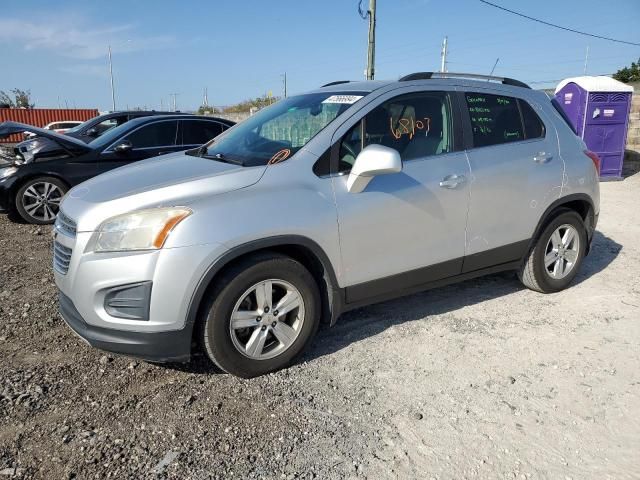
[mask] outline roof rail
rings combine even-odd
[[[477,80],[496,81],[506,85],[516,86],[530,89],[530,86],[518,80],[506,77],[502,77],[486,75],[462,73],[440,72],[418,72],[406,75],[400,78],[399,81],[425,80],[434,78],[434,76],[438,78],[465,78]]]
[[[341,84],[348,83],[352,82],[349,80],[341,80],[337,81],[334,81],[323,85],[319,88],[322,88],[326,87]]]

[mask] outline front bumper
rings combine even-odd
[[[13,206],[13,202],[11,197],[11,193],[12,187],[15,181],[14,177],[8,177],[0,180],[0,210],[10,210]],[[1,164],[0,168],[2,168]]]
[[[193,326],[188,324],[180,330],[157,332],[144,332],[117,330],[110,328],[103,328],[90,325],[84,320],[76,308],[72,300],[63,293],[59,291],[59,311],[66,323],[75,333],[92,346],[106,351],[123,354],[155,362],[188,362],[190,358]]]

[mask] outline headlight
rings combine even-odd
[[[18,168],[9,166],[11,167],[0,168],[0,179],[3,179],[8,177],[14,174],[18,171]]]
[[[184,207],[172,207],[170,208],[156,208],[137,211],[113,217],[103,222],[97,230],[93,247],[94,252],[110,252],[140,250],[153,250],[162,248],[172,229],[193,212],[189,209]]]

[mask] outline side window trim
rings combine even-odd
[[[160,146],[146,147],[136,148],[136,150],[144,150],[156,148],[168,148],[177,147],[176,143],[178,130],[177,119],[171,119],[169,120],[160,120],[144,124],[138,127],[133,130],[128,132],[118,139],[116,140],[100,153],[113,153],[112,147],[124,140],[134,133],[142,128],[159,123],[166,122],[176,122],[176,133],[174,137],[174,145],[164,145]]]

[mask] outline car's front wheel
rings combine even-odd
[[[56,178],[52,177],[37,177],[28,181],[18,189],[15,200],[15,205],[17,212],[22,219],[29,223],[43,225],[53,223],[58,213],[61,201],[68,188],[63,182]]]
[[[550,293],[559,291],[567,287],[576,276],[585,254],[588,242],[585,225],[581,216],[574,211],[567,210],[558,214],[544,229],[538,237],[525,262],[519,273],[522,283],[529,288],[544,293]]]
[[[201,330],[201,340],[208,357],[224,371],[245,378],[255,377],[287,366],[303,349],[316,332],[319,324],[321,303],[317,285],[313,277],[305,267],[294,259],[282,255],[269,253],[251,257],[234,266],[222,275],[212,296],[208,313]]]

